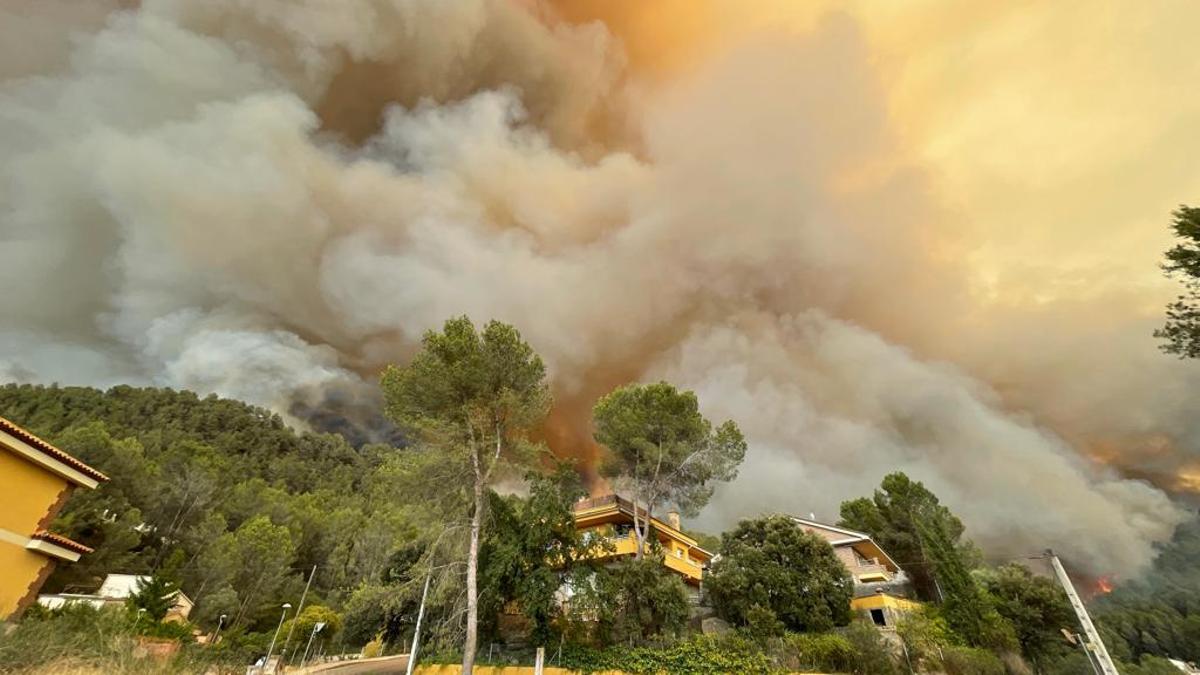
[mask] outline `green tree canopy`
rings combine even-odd
[[[849,622],[853,583],[851,576],[828,542],[802,530],[789,518],[780,515],[752,520],[742,520],[733,531],[724,534],[718,559],[713,564],[704,582],[718,615],[738,626],[777,624],[779,628],[794,631],[824,631]]]
[[[545,419],[551,400],[543,362],[512,326],[491,320],[480,333],[466,316],[447,320],[441,332],[429,331],[423,337],[422,348],[406,367],[389,366],[381,379],[389,416],[400,426],[414,433],[426,447],[435,450],[448,475],[458,475],[457,483],[470,485],[470,536],[467,556],[466,629],[462,672],[472,673],[478,637],[478,596],[479,548],[485,519],[488,486],[501,474],[498,470],[506,464],[526,463],[535,448],[528,440],[528,433]]]
[[[152,576],[138,579],[134,594],[129,597],[126,602],[129,609],[136,612],[144,612],[145,618],[154,622],[161,622],[174,605],[179,594],[179,585],[163,576]]]
[[[490,524],[481,552],[481,611],[487,623],[493,623],[508,602],[515,603],[520,612],[531,624],[531,637],[535,644],[549,644],[555,622],[564,618],[565,607],[557,595],[564,585],[578,582],[587,577],[594,568],[587,555],[589,549],[576,529],[572,509],[574,502],[587,494],[573,468],[566,464],[550,475],[531,474],[528,478],[530,485],[528,497],[491,495]]]
[[[1063,589],[1053,579],[1033,575],[1026,567],[1014,563],[980,573],[979,577],[985,590],[992,597],[995,608],[1012,626],[1023,654],[1036,664],[1040,664],[1061,653],[1068,647],[1060,631],[1063,627],[1077,632],[1077,622]]]
[[[872,498],[859,498],[841,503],[839,525],[870,534],[875,541],[895,559],[904,562],[902,566],[911,578],[920,597],[927,600],[940,600],[934,573],[935,568],[920,533],[920,523],[926,523],[947,538],[952,546],[959,546],[965,528],[960,520],[946,507],[921,482],[912,480],[901,471],[885,476]]]
[[[1161,347],[1165,352],[1188,358],[1200,358],[1200,208],[1182,206],[1173,213],[1172,230],[1179,242],[1165,253],[1165,261],[1162,266],[1167,276],[1178,280],[1184,285],[1184,292],[1172,303],[1167,306],[1167,319],[1164,327],[1155,332],[1155,336],[1166,341]]]
[[[700,413],[697,398],[692,391],[681,392],[665,381],[653,384],[624,386],[603,397],[594,407],[595,439],[610,451],[601,471],[623,489],[628,489],[632,500],[652,514],[659,505],[672,504],[686,515],[693,515],[708,502],[718,481],[727,481],[734,478],[746,452],[745,440],[734,421],[727,421],[716,428]],[[645,553],[649,524],[635,509],[634,530],[638,543],[637,558]]]
[[[1015,643],[1011,627],[996,610],[991,599],[971,574],[971,570],[978,565],[978,551],[970,541],[963,539],[964,524],[920,482],[912,480],[901,471],[885,476],[872,498],[860,498],[842,503],[840,525],[869,533],[894,558],[903,561],[902,566],[911,577],[918,593],[925,599],[941,602],[943,616],[954,631],[971,646],[1006,647]]]
[[[597,569],[593,575],[575,585],[571,603],[580,616],[587,617],[587,637],[602,645],[643,644],[655,638],[680,636],[686,627],[689,613],[686,588],[680,576],[667,569],[660,558],[650,555],[641,559],[628,559]]]
[[[96,589],[108,572],[158,576],[169,570],[196,605],[189,618],[212,631],[222,613],[228,615],[224,630],[273,631],[279,604],[298,601],[308,569],[320,565],[310,594],[337,606],[364,581],[377,578],[392,551],[417,535],[424,522],[414,517],[414,495],[391,491],[395,464],[411,453],[380,445],[354,447],[339,435],[295,431],[270,411],[232,400],[167,389],[118,386],[105,391],[84,387],[0,385],[0,413],[107,474],[112,479],[95,490],[76,490],[50,528],[96,549],[75,563],[58,566],[43,588],[47,592]],[[278,573],[256,586],[254,576],[237,574],[243,563],[230,551],[240,528],[261,515],[275,529],[281,549],[291,557],[280,567],[273,553],[262,559]],[[251,558],[248,570],[256,570],[259,562]]]
[[[286,635],[295,635],[299,645],[304,645],[311,635],[317,623],[324,624],[320,631],[320,635],[327,640],[341,630],[343,621],[341,614],[329,607],[321,605],[308,605],[300,612],[299,616],[287,620],[282,627],[281,634]]]

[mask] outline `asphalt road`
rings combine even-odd
[[[305,670],[304,673],[327,675],[348,675],[389,674],[404,673],[407,666],[407,655],[397,655],[327,664]]]

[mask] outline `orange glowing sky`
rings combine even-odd
[[[1168,241],[1168,212],[1200,192],[1200,175],[1192,159],[1200,155],[1200,95],[1193,84],[1200,80],[1200,64],[1191,53],[1189,29],[1200,19],[1200,6],[1190,2],[1132,3],[951,2],[899,0],[832,2],[685,0],[570,0],[556,5],[571,20],[601,19],[622,38],[635,71],[650,79],[671,78],[718,52],[771,31],[803,32],[832,11],[850,16],[863,32],[889,97],[892,122],[909,162],[916,161],[934,176],[941,201],[958,214],[960,231],[969,249],[976,298],[1003,304],[1037,304],[1082,294],[1108,294],[1117,286],[1126,311],[1157,313],[1175,289],[1159,276],[1156,263]]]

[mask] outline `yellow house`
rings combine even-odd
[[[894,628],[902,617],[907,613],[919,610],[922,605],[916,601],[878,590],[875,594],[854,598],[851,603],[852,610],[861,613],[871,620],[877,626],[883,628]]]
[[[92,549],[46,530],[76,487],[93,489],[108,477],[6,419],[0,417],[0,572],[0,620],[17,615],[35,601],[41,586],[59,561],[74,562]]]
[[[813,519],[790,516],[802,530],[820,537],[829,542],[838,558],[850,573],[855,585],[855,592],[851,604],[851,609],[869,618],[879,627],[893,628],[903,614],[917,609],[922,605],[896,592],[897,588],[904,588],[901,567],[868,534],[820,522]]]
[[[574,517],[577,529],[586,537],[602,537],[613,546],[601,554],[606,558],[617,558],[633,556],[636,552],[637,540],[633,531],[634,509],[633,503],[616,495],[606,495],[577,502],[574,507]],[[685,583],[696,587],[700,584],[705,569],[713,554],[699,546],[696,540],[682,532],[678,514],[670,513],[666,522],[652,516],[650,520],[652,528],[651,536],[655,537],[664,554],[664,565],[682,576]],[[639,521],[643,521],[647,515],[645,509],[638,509]]]

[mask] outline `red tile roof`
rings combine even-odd
[[[88,554],[92,553],[94,549],[65,537],[45,530],[38,530],[30,538],[41,540],[81,554]]]
[[[0,417],[0,431],[15,437],[52,458],[98,481],[105,481],[109,480],[106,475],[82,462],[3,417]]]

